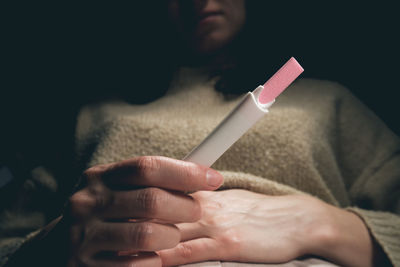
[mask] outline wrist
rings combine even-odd
[[[373,253],[374,247],[372,238],[364,222],[359,216],[352,212],[345,210],[323,203],[325,206],[326,214],[324,218],[322,218],[318,226],[313,232],[312,240],[314,240],[314,244],[312,254],[322,257],[344,266],[373,266]]]

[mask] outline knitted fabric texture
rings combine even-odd
[[[399,154],[400,140],[374,114],[367,109],[344,88],[333,82],[303,79],[294,83],[280,96],[267,114],[226,152],[212,167],[220,171],[225,177],[223,189],[240,188],[268,195],[299,194],[310,194],[330,204],[349,209],[358,214],[364,221],[372,234],[395,267],[400,265],[400,158]],[[116,100],[84,106],[79,115],[76,134],[78,159],[82,164],[82,169],[98,164],[108,163],[143,155],[158,155],[181,159],[209,133],[239,101],[240,97],[228,98],[213,90],[214,81],[191,70],[183,70],[177,74],[167,95],[147,105],[132,105],[126,102]],[[9,252],[0,254],[8,257],[22,241],[18,239],[0,242],[0,251],[7,247]],[[151,90],[151,88],[139,88],[136,90]],[[5,263],[6,259],[2,258],[0,262]]]
[[[225,177],[223,189],[240,188],[271,195],[306,193],[317,197],[331,204],[342,207],[357,206],[353,211],[360,215],[393,264],[400,266],[400,216],[400,197],[398,193],[400,186],[400,172],[399,139],[370,111],[344,88],[337,83],[317,80],[300,80],[292,85],[277,100],[268,113],[248,132],[233,145],[212,167],[220,171]],[[87,167],[121,160],[132,157],[146,155],[160,155],[180,159],[203,139],[225,117],[241,98],[228,99],[213,90],[213,82],[193,73],[189,70],[183,70],[172,84],[172,88],[165,97],[146,105],[134,106],[124,102],[116,101],[89,106],[81,111],[77,134],[79,155],[89,159]],[[90,150],[94,152],[88,157],[85,153]]]

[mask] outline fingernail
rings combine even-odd
[[[207,184],[212,187],[217,187],[221,185],[223,181],[223,176],[219,173],[216,171],[211,169],[207,171],[206,176]]]

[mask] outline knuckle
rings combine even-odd
[[[86,190],[82,190],[77,192],[70,197],[68,201],[70,214],[73,218],[77,218],[86,217],[94,207],[95,205],[95,201],[91,195]]]
[[[151,235],[154,231],[153,226],[149,223],[141,223],[139,224],[138,224],[128,228],[129,230],[129,234],[128,232],[127,236],[129,239],[129,243],[133,242],[133,245],[138,249],[149,249],[151,245]]]
[[[192,258],[193,254],[193,247],[189,244],[186,242],[185,242],[178,244],[176,247],[177,252],[178,256],[185,259],[189,259]]]
[[[214,228],[218,228],[220,225],[224,225],[232,222],[228,220],[230,219],[225,215],[214,215],[210,216],[204,216],[207,217],[203,219],[204,223],[209,226]]]
[[[88,188],[89,193],[93,202],[93,209],[97,212],[101,212],[107,208],[110,204],[112,202],[113,196],[112,191],[110,190],[101,183],[92,183]]]
[[[160,165],[159,159],[155,158],[157,157],[146,156],[142,156],[142,157],[137,158],[136,163],[137,172],[140,177],[144,177],[146,178],[150,177],[155,170],[159,169]]]
[[[106,206],[107,208],[110,202],[110,199],[109,194],[106,193],[106,192],[102,192],[94,195],[95,203],[95,207],[96,211],[100,212],[106,209]]]
[[[229,250],[236,253],[237,252],[238,252],[241,246],[242,243],[243,245],[244,238],[242,234],[236,230],[234,229],[229,229],[231,230],[227,230],[221,237],[219,241],[227,248],[229,248]]]
[[[181,179],[181,183],[182,187],[185,191],[193,191],[194,188],[197,188],[199,183],[203,184],[201,183],[203,182],[198,180],[200,179],[198,178],[205,177],[204,172],[202,169],[194,164],[188,163],[190,164],[186,164],[180,168],[180,172],[178,176],[183,177],[186,179]]]
[[[163,207],[168,201],[168,197],[162,189],[156,188],[149,188],[142,190],[138,196],[139,205],[142,210],[148,215],[155,215],[159,213],[163,208]]]
[[[77,218],[83,218],[89,216],[95,212],[100,212],[104,210],[109,206],[113,199],[111,192],[101,185],[99,184],[84,189],[77,192],[71,196],[68,200],[69,207],[69,211],[72,217]]]

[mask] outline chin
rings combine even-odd
[[[229,35],[219,32],[213,32],[215,33],[211,33],[206,36],[202,37],[201,39],[197,39],[193,40],[193,46],[192,46],[197,53],[202,54],[212,54],[217,52],[222,49],[229,43],[230,43],[231,39]]]

